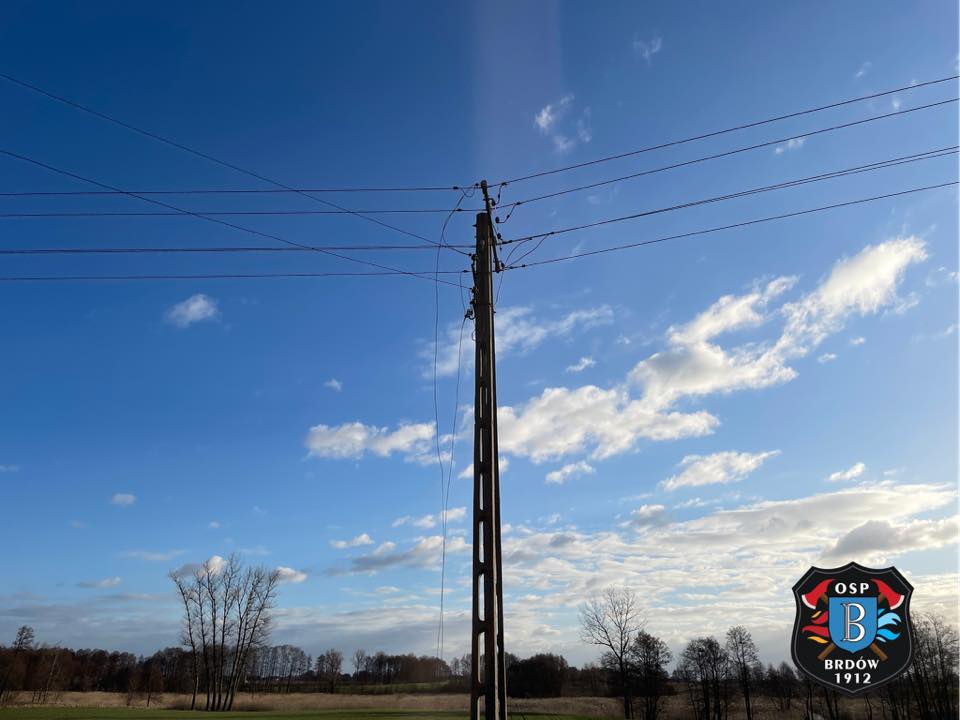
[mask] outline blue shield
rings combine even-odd
[[[829,631],[832,642],[838,647],[852,654],[870,646],[875,641],[877,630],[877,597],[855,597],[835,596],[829,598]]]

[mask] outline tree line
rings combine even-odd
[[[848,699],[818,683],[788,663],[762,666],[752,635],[744,626],[730,627],[723,640],[710,636],[691,639],[679,654],[671,674],[667,669],[673,658],[665,642],[646,631],[637,596],[627,588],[613,588],[581,608],[580,619],[583,641],[602,647],[601,666],[607,671],[611,690],[623,698],[624,719],[658,720],[664,716],[664,700],[670,694],[683,693],[692,720],[726,720],[737,705],[748,720],[757,716],[759,698],[779,713],[798,713],[805,719],[843,720],[857,703],[861,706],[859,715],[869,720],[952,720],[958,716],[958,667],[960,651],[957,629],[938,615],[922,613],[912,618],[914,642],[913,659],[908,670],[896,679],[855,699]]]

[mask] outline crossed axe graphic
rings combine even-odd
[[[902,604],[904,596],[896,592],[886,583],[877,579],[870,580],[876,585],[879,593],[878,602],[886,602],[889,609],[894,610]],[[830,578],[819,583],[809,592],[801,596],[801,600],[808,608],[815,610],[821,600],[825,600],[827,590],[834,579]],[[885,661],[888,657],[874,641],[869,647],[881,661]],[[827,658],[835,648],[835,644],[831,642],[825,648],[817,657],[820,662]]]

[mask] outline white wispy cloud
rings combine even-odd
[[[654,56],[662,50],[663,43],[661,36],[654,36],[648,40],[643,40],[635,37],[632,43],[633,51],[640,57],[649,64]]]
[[[186,328],[198,322],[217,319],[220,314],[216,300],[200,292],[174,305],[167,310],[165,317],[168,322],[180,328]]]
[[[399,567],[428,568],[437,567],[440,562],[440,552],[444,541],[441,535],[418,537],[412,546],[404,550],[399,550],[395,542],[384,542],[370,554],[352,558],[347,569],[333,568],[327,572],[331,574],[358,573],[372,574],[389,569]],[[447,555],[463,553],[470,548],[460,536],[447,537],[446,550]]]
[[[111,504],[121,506],[128,506],[133,505],[136,501],[136,495],[129,493],[115,493],[110,500]]]
[[[872,66],[872,62],[868,61],[864,61],[857,70],[854,75],[854,79],[860,79],[868,74]]]
[[[862,345],[866,342],[866,338],[859,336],[855,336],[848,341],[851,346],[858,346]]]
[[[115,576],[97,580],[90,580],[77,583],[78,587],[89,589],[98,589],[115,587],[121,584],[122,580],[120,576]]]
[[[564,122],[572,111],[574,100],[574,94],[567,94],[555,102],[549,103],[542,107],[534,116],[534,126],[545,136],[551,140],[555,152],[559,154],[565,154],[574,148],[578,142],[589,143],[592,139],[592,130],[590,126],[591,112],[589,107],[583,109],[572,123]]]
[[[435,514],[429,514],[418,517],[408,516],[410,515],[400,517],[393,521],[392,527],[399,527],[407,525],[423,529],[430,529],[440,524],[445,516],[448,523],[457,522],[463,520],[466,516],[466,507],[457,507]]]
[[[175,558],[186,554],[186,551],[181,549],[175,549],[166,551],[154,551],[136,550],[126,551],[121,553],[121,557],[137,559],[149,562],[167,562]]]
[[[514,354],[523,355],[533,351],[548,340],[566,338],[579,331],[584,331],[612,324],[615,312],[607,304],[594,307],[575,310],[554,318],[543,318],[536,315],[533,308],[526,306],[506,307],[497,311],[497,360]],[[465,369],[472,366],[473,350],[472,343],[467,339],[461,344],[459,340],[461,327],[460,322],[448,326],[445,339],[441,343],[437,363],[437,374],[442,377],[455,375],[459,366]],[[425,362],[421,371],[424,378],[432,378],[434,353],[433,344],[429,343],[420,353]],[[458,359],[458,348],[461,354]]]
[[[305,443],[309,456],[329,458],[359,458],[368,452],[381,457],[388,457],[396,452],[413,458],[430,452],[430,443],[434,436],[434,425],[430,423],[401,424],[394,430],[384,427],[366,425],[358,421],[334,426],[321,424],[310,428]]]
[[[689,455],[684,457],[680,464],[681,472],[661,482],[660,486],[665,490],[669,491],[684,487],[690,487],[737,482],[743,479],[756,470],[767,460],[780,454],[779,450],[756,453],[726,451],[703,456],[699,455]]]
[[[799,150],[805,143],[806,138],[802,137],[794,138],[788,140],[785,144],[776,146],[774,150],[775,154],[779,155],[791,150]]]
[[[846,470],[834,472],[827,478],[829,482],[848,481],[860,477],[866,470],[866,465],[862,462],[858,462]]]
[[[331,389],[337,392],[342,391],[343,386],[342,382],[335,378],[332,378],[323,383],[325,388]]]
[[[819,355],[816,361],[821,364],[825,364],[830,362],[836,360],[838,356],[835,353],[830,352]]]
[[[561,484],[572,478],[586,474],[593,474],[596,470],[584,460],[579,462],[567,464],[557,470],[548,473],[545,479],[548,484]]]
[[[567,373],[578,373],[596,365],[596,361],[592,357],[584,356],[576,363],[567,367],[566,370]]]
[[[374,542],[368,533],[363,533],[347,540],[332,540],[330,543],[332,547],[339,549],[345,549],[374,544]]]
[[[219,529],[221,526],[220,522],[214,520],[209,522],[208,523],[207,527],[210,529]]]

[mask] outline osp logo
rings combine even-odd
[[[913,588],[895,568],[873,569],[852,562],[842,567],[831,569],[811,568],[793,588],[797,610],[791,646],[792,656],[797,666],[817,681],[849,695],[865,692],[896,677],[908,667],[912,657],[912,641],[909,614],[909,603]]]

